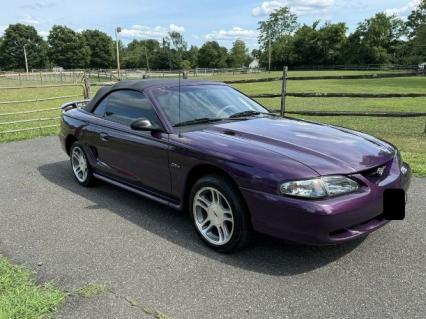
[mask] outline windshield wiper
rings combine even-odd
[[[224,120],[221,118],[209,118],[205,117],[203,118],[199,118],[191,120],[181,122],[174,125],[172,126],[175,127],[179,127],[183,126],[199,124],[206,123],[214,122]]]
[[[231,118],[236,118],[248,116],[263,115],[277,116],[276,114],[272,113],[262,112],[250,110],[246,110],[248,111],[244,111],[236,113],[228,117]]]

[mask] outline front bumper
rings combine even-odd
[[[411,169],[405,162],[402,170],[396,160],[388,165],[383,179],[374,181],[359,174],[352,175],[364,185],[362,192],[321,200],[309,200],[293,198],[267,193],[261,191],[242,188],[241,191],[250,209],[253,227],[256,231],[280,238],[308,244],[320,245],[337,244],[367,235],[390,222],[383,218],[383,190],[390,188],[401,188],[407,191],[411,180]]]
[[[62,133],[64,132],[60,131],[58,136],[59,138],[60,143],[62,150],[66,153],[67,153],[66,146],[66,136]]]

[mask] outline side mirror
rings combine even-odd
[[[161,129],[157,126],[152,124],[148,119],[144,118],[140,118],[135,120],[130,124],[131,129],[138,131],[161,131]]]

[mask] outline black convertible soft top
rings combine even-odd
[[[118,82],[112,85],[107,85],[100,88],[93,98],[88,102],[84,108],[86,111],[91,112],[101,99],[112,91],[124,89],[136,90],[141,92],[145,89],[149,87],[156,86],[178,86],[180,81],[180,85],[197,85],[210,84],[225,85],[224,83],[208,81],[190,80],[168,79],[144,79],[142,80],[126,80]]]

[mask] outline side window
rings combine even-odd
[[[152,124],[156,126],[161,126],[160,122],[154,109],[148,98],[139,92],[127,90],[122,90],[113,92],[103,99],[96,108],[93,113],[108,120],[123,124],[128,125],[136,119],[141,118],[145,118],[151,121]]]

